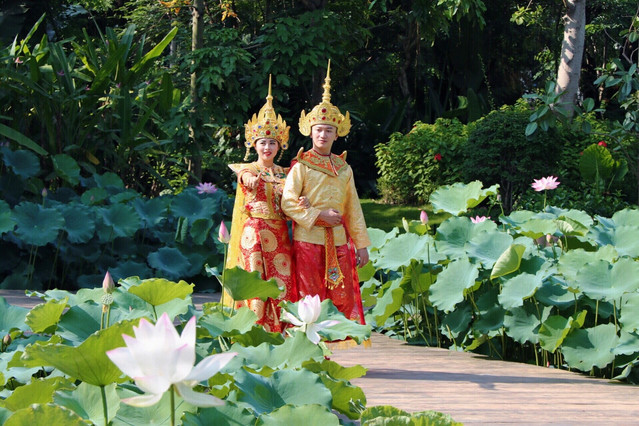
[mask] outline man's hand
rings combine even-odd
[[[311,206],[310,202],[306,196],[300,196],[298,199],[298,206],[303,208],[306,209],[310,208]]]
[[[327,210],[322,210],[319,215],[318,218],[327,224],[331,226],[335,226],[341,223],[342,216],[338,210],[332,208]]]
[[[241,178],[242,182],[247,188],[252,190],[256,188],[258,183],[261,178],[262,174],[262,172],[260,172],[257,176],[252,174],[249,172],[245,172],[245,173],[241,175]]]
[[[367,248],[362,248],[357,250],[356,255],[357,262],[357,266],[361,267],[367,264],[369,260],[369,254]]]

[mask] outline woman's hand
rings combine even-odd
[[[262,174],[262,172],[261,172],[257,175],[255,175],[250,172],[246,172],[242,174],[240,179],[242,184],[247,188],[252,190],[256,188],[258,183],[261,178]]]

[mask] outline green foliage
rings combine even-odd
[[[460,163],[461,148],[467,137],[467,128],[455,119],[451,120],[439,119],[433,125],[417,122],[412,130],[406,136],[396,133],[392,135],[390,141],[384,144],[379,144],[375,147],[377,158],[376,164],[379,170],[380,177],[378,181],[378,186],[383,198],[386,202],[407,204],[428,202],[430,195],[438,186],[455,182],[461,175]]]

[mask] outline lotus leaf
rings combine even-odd
[[[595,144],[592,144],[582,151],[579,161],[579,170],[583,179],[588,182],[598,184],[598,180],[607,181],[613,174],[615,169],[619,166],[619,162],[614,160],[610,152],[606,147]]]
[[[257,426],[284,426],[298,424],[308,426],[338,426],[341,424],[338,417],[327,408],[318,404],[313,404],[309,403],[304,405],[287,404],[276,409],[269,413],[263,414],[260,416],[255,424]]]
[[[545,235],[554,235],[558,230],[557,224],[555,220],[547,219],[530,219],[520,225],[519,230],[520,233],[533,239],[539,238]]]
[[[42,425],[53,425],[76,426],[91,425],[92,423],[86,421],[72,411],[60,406],[49,404],[35,404],[26,408],[17,411],[3,424],[6,426]]]
[[[431,194],[430,199],[435,213],[442,212],[446,212],[456,216],[478,205],[487,197],[491,195],[497,195],[499,186],[498,183],[486,189],[482,189],[483,184],[479,181],[474,181],[468,184],[457,183],[440,187]]]
[[[446,258],[441,254],[436,252],[432,237],[429,235],[420,236],[413,233],[407,233],[399,235],[379,248],[379,251],[375,256],[374,266],[378,269],[387,270],[396,270],[408,265],[412,259],[435,263]]]
[[[473,264],[466,258],[461,258],[450,263],[437,277],[437,281],[430,289],[430,300],[432,304],[445,312],[449,312],[453,310],[456,304],[463,300],[467,289],[469,289],[475,286],[475,281],[479,274],[479,269],[477,265]]]
[[[535,344],[539,342],[538,330],[541,324],[550,314],[552,307],[548,306],[543,307],[541,313],[541,319],[535,305],[531,302],[527,302],[521,307],[512,309],[507,312],[504,317],[504,326],[506,327],[508,335],[516,341],[521,343],[530,342]]]
[[[167,217],[168,199],[163,197],[159,197],[150,199],[145,199],[140,197],[134,199],[132,203],[137,213],[142,220],[144,227],[150,228],[158,224]]]
[[[331,375],[321,372],[313,371],[319,373],[323,383],[330,390],[332,397],[332,408],[354,420],[359,419],[361,407],[365,407],[366,403],[366,398],[362,389],[349,383],[348,381],[339,379]]]
[[[10,305],[3,297],[0,297],[0,334],[3,336],[16,329],[24,331],[28,330],[28,327],[25,323],[26,314],[30,311],[27,309],[22,307]]]
[[[149,265],[159,271],[161,276],[165,276],[170,279],[178,279],[186,275],[190,267],[188,259],[175,247],[162,247],[155,252],[150,253],[147,258]]]
[[[214,225],[213,221],[208,218],[204,219],[199,219],[195,220],[191,226],[190,233],[194,243],[198,245],[202,245],[206,240],[210,232]]]
[[[507,309],[518,307],[523,305],[524,300],[533,296],[538,288],[543,284],[540,276],[526,273],[522,273],[503,281],[502,293],[499,296],[499,303]]]
[[[554,315],[547,318],[543,323],[539,330],[539,340],[542,348],[552,353],[561,346],[568,333],[573,329],[582,327],[586,316],[586,312],[585,310],[576,316],[565,317],[558,315]]]
[[[0,151],[3,155],[3,159],[6,166],[11,168],[15,174],[25,179],[37,176],[40,171],[40,162],[38,156],[31,152],[32,151],[20,150],[13,151],[3,147]]]
[[[93,205],[100,204],[109,196],[106,190],[102,188],[91,188],[83,193],[80,199],[82,203],[88,205]]]
[[[132,237],[139,228],[140,230],[141,220],[135,211],[134,208],[128,205],[119,204],[115,204],[101,209],[104,223],[111,228],[115,236],[124,237]]]
[[[33,404],[44,404],[53,402],[53,395],[56,390],[63,389],[73,389],[74,385],[69,379],[61,377],[49,377],[42,379],[35,379],[26,385],[16,388],[13,393],[3,400],[3,406],[8,409],[15,412],[28,407]]]
[[[488,269],[492,268],[502,255],[504,251],[510,247],[513,241],[512,237],[506,233],[500,232],[495,229],[482,232],[476,235],[468,244],[466,248],[468,257],[481,263],[482,267]]]
[[[55,403],[72,411],[79,415],[83,418],[92,422],[96,425],[104,423],[104,415],[102,403],[102,397],[100,387],[95,386],[84,383],[80,383],[76,389],[71,392],[60,390],[54,394],[53,399]],[[116,384],[114,383],[109,385],[105,386],[105,392],[107,404],[107,415],[109,422],[113,419],[120,406],[120,399],[116,392]]]
[[[239,407],[234,403],[227,401],[225,405],[221,406],[200,409],[197,413],[185,413],[182,426],[208,426],[212,425],[221,426],[243,426],[255,423],[256,418],[248,409]]]
[[[489,229],[495,232],[494,223],[485,221],[478,224],[473,224],[467,217],[452,217],[441,224],[435,237],[436,243],[435,243],[437,251],[444,254],[451,259],[468,256],[467,252],[470,246],[480,234],[486,233]]]
[[[593,221],[592,217],[585,212],[580,210],[570,209],[563,209],[551,206],[548,206],[545,211],[552,214],[555,218],[565,220],[570,222],[577,229],[588,228],[593,225]]]
[[[499,289],[498,285],[490,288],[484,293],[477,298],[476,304],[478,311],[478,316],[473,325],[475,330],[486,335],[494,330],[501,329],[503,325],[505,312],[504,308],[497,303]]]
[[[577,274],[576,281],[578,288],[591,298],[598,300],[603,300],[611,302],[618,301],[625,293],[635,293],[639,288],[639,263],[631,259],[621,257],[618,261],[612,264],[605,260],[599,260],[595,262],[584,265]]]
[[[61,204],[59,207],[64,218],[65,224],[64,229],[67,233],[67,237],[68,241],[74,244],[87,242],[93,237],[95,230],[95,223],[92,209],[83,204],[73,202],[68,204]]]
[[[236,344],[232,344],[231,351],[238,352],[239,357],[243,358],[244,365],[254,368],[268,367],[274,369],[282,368],[286,366],[289,368],[300,368],[304,362],[314,359],[323,359],[323,354],[322,349],[308,340],[303,332],[293,332],[293,335],[285,340],[283,344],[279,345],[273,345],[265,343],[255,347],[246,347]]]
[[[545,305],[553,307],[554,306],[563,309],[574,305],[575,301],[575,293],[569,290],[568,286],[561,279],[561,277],[555,275],[543,282],[541,287],[536,291],[535,296],[537,301]]]
[[[263,343],[266,343],[274,345],[281,345],[284,341],[284,336],[278,332],[268,332],[260,325],[254,325],[249,331],[238,334],[233,334],[232,337],[233,341],[238,343],[246,347],[253,346],[258,346]]]
[[[449,314],[444,317],[441,324],[441,330],[443,334],[452,340],[457,341],[465,336],[468,331],[471,321],[473,317],[473,313],[470,305],[466,304],[458,307]]]
[[[614,351],[615,355],[633,355],[639,352],[639,335],[622,330],[621,329],[620,335],[620,339],[619,344]],[[632,358],[636,360],[635,356]]]
[[[523,255],[525,251],[525,246],[518,244],[512,244],[502,253],[494,264],[492,269],[490,278],[492,279],[513,273],[519,269]]]
[[[391,240],[399,234],[399,230],[395,227],[389,232],[384,231],[376,228],[368,228],[369,237],[371,241],[371,253],[374,249],[382,247],[386,242]]]
[[[121,178],[116,174],[111,172],[107,172],[101,175],[99,174],[94,174],[93,177],[98,188],[102,188],[115,187],[113,188],[125,189],[124,184]]]
[[[361,414],[360,420],[361,424],[373,426],[393,425],[438,426],[461,426],[462,424],[454,421],[449,415],[434,411],[426,411],[409,413],[392,406],[375,406],[367,409]]]
[[[66,154],[55,154],[51,158],[56,174],[65,181],[74,186],[78,184],[80,179],[80,168],[75,160],[70,156]]]
[[[577,278],[578,272],[587,264],[593,263],[602,260],[611,263],[619,256],[612,246],[604,246],[597,251],[591,252],[580,249],[571,250],[561,256],[558,261],[558,272],[565,277],[568,282],[574,282]]]
[[[219,277],[224,279],[224,288],[233,300],[245,300],[254,298],[258,298],[265,300],[270,297],[276,300],[284,289],[280,289],[274,278],[267,281],[261,280],[259,271],[248,272],[239,267],[235,267],[225,271],[223,277]]]
[[[171,205],[171,209],[174,215],[178,217],[187,219],[189,223],[193,223],[197,219],[211,219],[211,213],[217,211],[216,201],[214,197],[200,198],[195,193],[188,191],[184,191],[175,197]]]
[[[385,283],[383,287],[383,294],[377,298],[376,304],[371,311],[366,312],[367,322],[370,322],[369,316],[377,326],[381,326],[385,323],[387,319],[401,308],[404,294],[404,291],[401,287],[401,277],[388,283]]]
[[[61,301],[50,300],[45,303],[36,306],[30,310],[26,317],[25,322],[31,329],[34,333],[42,333],[51,334],[55,329],[55,327],[67,305],[67,300],[66,298]]]
[[[8,204],[4,200],[0,200],[0,236],[4,233],[13,231],[17,222],[12,218],[12,214],[11,209]]]
[[[639,312],[639,293],[635,293],[624,296],[623,301],[620,307],[619,321],[622,325],[624,330],[628,332],[636,332],[639,328],[639,315],[636,314]]]
[[[14,207],[13,216],[17,224],[16,234],[27,244],[37,246],[43,246],[54,241],[57,238],[59,230],[64,226],[64,219],[60,212],[52,208],[45,208],[38,204],[32,203],[24,202]]]
[[[603,368],[615,359],[614,350],[618,345],[620,340],[616,332],[614,324],[603,324],[591,328],[574,330],[566,337],[562,346],[562,352],[566,361],[571,368],[575,368],[584,371],[588,371],[595,367]]]
[[[257,315],[247,307],[243,307],[239,309],[230,317],[219,311],[206,314],[199,320],[199,325],[207,329],[213,338],[221,336],[229,336],[240,335],[247,332],[252,329],[257,319]]]
[[[239,370],[234,374],[235,384],[240,391],[237,395],[237,401],[248,405],[258,415],[271,412],[288,404],[297,405],[318,404],[330,410],[332,397],[330,392],[323,384],[319,376],[307,370],[287,370],[275,371],[269,378],[243,370]],[[304,388],[304,392],[299,391]]]
[[[164,279],[158,278],[144,280],[138,285],[129,287],[128,291],[133,294],[139,297],[148,303],[153,306],[158,306],[170,302],[174,299],[184,299],[193,293],[194,284],[189,284],[184,281],[180,281],[177,283]]]

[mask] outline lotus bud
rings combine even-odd
[[[48,192],[46,188],[43,188],[41,192],[42,197],[45,198],[48,196]]]
[[[220,225],[218,236],[218,240],[224,244],[228,244],[230,240],[230,236],[228,231],[224,223],[224,221],[222,221]]]
[[[408,234],[410,231],[409,224],[407,220],[403,216],[402,221],[403,227]]]
[[[423,210],[421,210],[420,215],[420,220],[422,224],[426,225],[428,222],[428,217],[427,213]]]
[[[107,271],[103,280],[102,287],[105,293],[111,293],[113,292],[115,288],[115,284],[109,272]]]
[[[2,343],[3,347],[7,347],[11,344],[12,340],[10,334],[6,334],[3,338]]]

